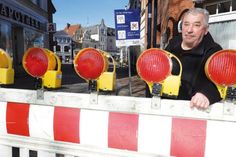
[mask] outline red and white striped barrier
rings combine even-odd
[[[162,100],[160,106],[156,108],[151,106],[152,100],[149,98],[144,98],[105,96],[98,96],[98,103],[94,104],[89,103],[90,95],[88,94],[55,93],[51,92],[45,93],[44,100],[32,100],[36,93],[29,91],[25,91],[15,93],[18,98],[9,98],[14,90],[12,90],[10,94],[4,93],[0,89],[0,135],[5,135],[7,136],[16,135],[23,138],[28,137],[35,139],[41,139],[53,142],[67,142],[87,147],[106,149],[115,149],[132,151],[145,154],[156,154],[181,157],[209,157],[236,156],[236,151],[234,147],[236,143],[236,125],[235,110],[234,106],[230,106],[226,113],[223,103],[214,104],[211,110],[206,112],[190,109],[187,101]],[[8,99],[13,100],[22,99],[22,101],[12,102],[14,101],[1,101]],[[19,97],[25,95],[24,99]]]

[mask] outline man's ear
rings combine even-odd
[[[205,36],[209,31],[209,27],[208,25],[205,29],[205,34],[204,32]]]
[[[178,23],[178,32],[181,33],[182,31],[182,21],[181,19]]]

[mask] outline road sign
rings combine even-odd
[[[118,10],[115,10],[115,20],[116,38],[116,46],[126,46],[139,45],[140,43],[140,10],[138,9],[130,9],[128,10],[122,9]]]

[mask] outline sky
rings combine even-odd
[[[74,24],[81,24],[83,28],[84,27],[93,25],[100,24],[103,17],[106,26],[114,28],[115,26],[114,14],[114,10],[119,9],[125,9],[126,5],[127,5],[129,0],[52,0],[53,3],[56,9],[56,12],[53,16],[53,20],[55,24],[56,22],[56,30],[60,30],[64,29],[67,24],[67,23]]]

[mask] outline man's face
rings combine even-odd
[[[184,49],[190,49],[198,45],[201,41],[205,34],[207,34],[208,30],[208,28],[204,22],[204,15],[202,14],[187,14],[189,15],[185,15],[184,19],[183,17],[182,30],[182,35],[183,41],[182,45]]]

